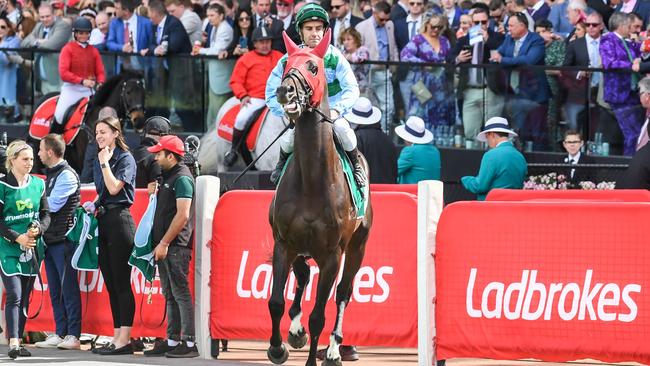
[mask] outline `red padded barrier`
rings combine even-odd
[[[487,194],[486,201],[515,201],[536,200],[540,201],[545,200],[572,200],[622,202],[650,202],[650,191],[646,190],[526,190],[504,189],[493,189]]]

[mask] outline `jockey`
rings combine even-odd
[[[347,121],[341,116],[351,109],[360,94],[357,81],[349,63],[341,52],[335,47],[330,44],[324,59],[326,79],[328,84],[328,99],[334,132],[354,167],[354,177],[360,188],[366,185],[366,179],[358,157],[357,140],[354,132]],[[314,48],[320,43],[329,24],[329,17],[326,11],[319,5],[312,3],[301,8],[296,17],[296,28],[303,42],[303,46]],[[284,116],[284,110],[276,98],[276,90],[280,85],[284,72],[287,56],[286,54],[274,68],[267,82],[265,91],[266,103],[271,112],[278,116]],[[281,139],[280,159],[271,177],[271,181],[276,185],[286,161],[294,146],[294,129],[288,129]]]
[[[232,166],[237,160],[237,148],[246,139],[245,132],[249,124],[253,123],[252,118],[254,114],[265,107],[265,90],[266,82],[273,69],[282,56],[280,52],[271,49],[273,35],[267,27],[258,27],[253,31],[252,40],[255,51],[247,52],[238,59],[233,70],[230,82],[230,86],[234,94],[240,101],[241,107],[236,117],[233,130],[231,150],[225,155],[224,162],[226,166]]]
[[[97,49],[88,43],[92,26],[91,22],[87,19],[83,17],[79,17],[73,22],[72,29],[75,40],[66,44],[61,51],[59,62],[59,72],[63,82],[54,115],[54,119],[51,124],[51,132],[60,134],[64,132],[64,115],[68,108],[79,100],[85,97],[90,97],[93,89],[98,83],[103,83],[105,79],[105,75],[103,63]]]

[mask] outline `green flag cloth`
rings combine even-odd
[[[151,235],[157,201],[157,196],[154,194],[149,196],[149,203],[147,208],[140,221],[136,230],[134,241],[134,248],[128,262],[131,266],[135,267],[140,271],[147,281],[152,282],[156,273],[153,251],[153,245]]]
[[[67,239],[75,244],[75,251],[72,257],[71,262],[72,267],[77,270],[88,271],[98,271],[98,223],[94,215],[88,214],[83,207],[78,207],[75,212],[74,224],[66,234]]]

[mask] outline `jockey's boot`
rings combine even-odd
[[[233,128],[232,142],[230,151],[228,151],[224,157],[224,162],[225,166],[230,167],[234,165],[237,162],[238,156],[237,150],[241,144],[244,136],[244,132],[235,128]]]
[[[275,168],[270,177],[270,182],[277,186],[280,177],[285,164],[290,154],[285,152],[281,149],[280,150],[279,160]]]
[[[63,134],[65,131],[65,126],[61,123],[59,123],[53,116],[51,123],[50,129],[50,133],[57,134]]]
[[[366,176],[365,174],[359,158],[359,152],[357,147],[351,151],[347,152],[346,153],[352,164],[353,168],[354,178],[357,184],[359,189],[361,189],[366,186],[367,182]]]

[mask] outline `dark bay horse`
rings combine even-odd
[[[132,124],[137,129],[142,128],[144,121],[144,106],[145,92],[142,73],[130,71],[122,71],[121,73],[108,79],[91,97],[78,134],[66,149],[65,158],[74,170],[81,173],[88,144],[94,139],[94,128],[100,109],[107,106],[115,109],[123,127],[128,124]],[[40,172],[43,167],[39,159],[34,159],[34,172]],[[29,140],[37,155],[40,142],[30,137]],[[57,94],[52,92],[41,99],[44,101]]]
[[[301,322],[301,303],[303,292],[309,281],[310,271],[307,261],[310,257],[314,259],[320,270],[314,309],[309,317],[310,349],[306,365],[315,366],[318,342],[325,323],[325,309],[328,297],[336,279],[344,253],[345,263],[341,280],[336,290],[337,317],[330,339],[330,345],[323,365],[341,365],[341,359],[338,350],[342,340],[342,324],[344,311],[350,299],[352,282],[363,260],[365,247],[372,221],[372,207],[368,204],[365,216],[358,218],[344,175],[334,142],[333,125],[323,116],[329,116],[329,110],[323,58],[327,51],[331,35],[329,29],[316,49],[298,48],[284,32],[284,38],[289,57],[287,61],[281,86],[277,90],[278,101],[286,107],[288,117],[295,122],[295,146],[293,155],[279,184],[270,211],[270,221],[274,237],[272,294],[268,304],[272,320],[272,334],[267,356],[274,364],[281,364],[287,360],[289,353],[282,341],[280,323],[285,307],[284,291],[289,272],[292,266],[297,282],[296,296],[289,312],[292,323],[289,331],[288,342],[293,348],[302,348],[309,338]]]

